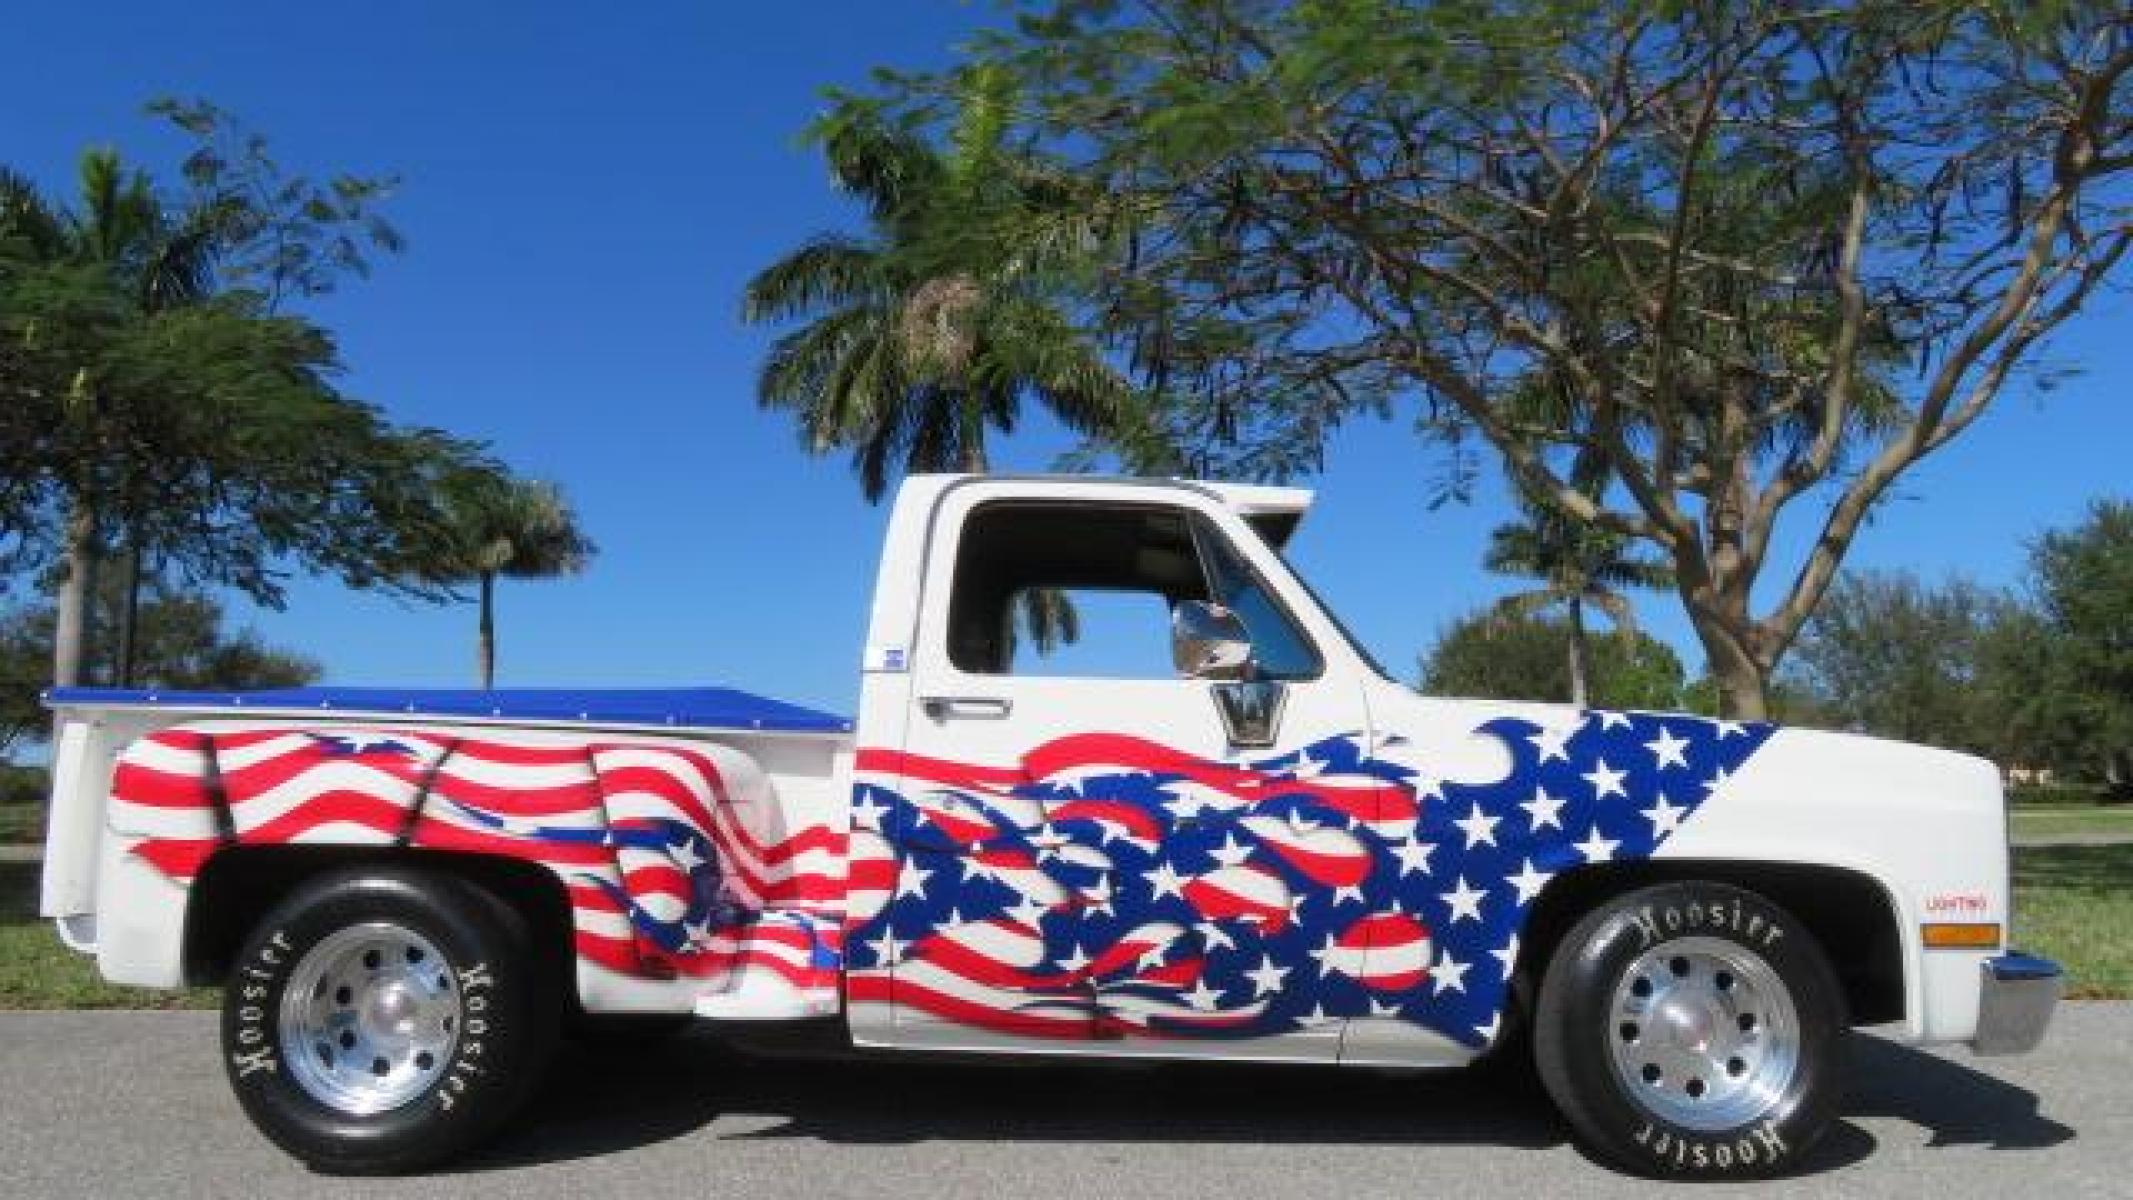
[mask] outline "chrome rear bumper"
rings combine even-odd
[[[2016,952],[1987,959],[1981,966],[1981,993],[1978,1025],[1972,1048],[1977,1055],[2010,1055],[2030,1052],[2041,1042],[2054,1009],[2064,990],[2064,974],[2056,962]]]

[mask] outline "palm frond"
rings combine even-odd
[[[1499,598],[1492,606],[1493,615],[1500,621],[1510,621],[1530,618],[1562,604],[1566,598],[1552,589],[1542,589],[1513,594]]]
[[[1605,614],[1617,633],[1626,639],[1633,639],[1636,632],[1636,622],[1633,608],[1627,598],[1617,593],[1596,589],[1589,589],[1580,598],[1583,603]]]
[[[923,139],[908,129],[890,126],[875,107],[854,101],[832,110],[811,127],[807,138],[822,147],[834,185],[860,199],[870,218],[879,225],[893,226],[905,221],[921,197],[938,187],[945,173],[939,154]]]
[[[744,286],[742,318],[751,323],[773,323],[811,315],[836,307],[884,303],[893,290],[886,271],[886,252],[880,245],[845,235],[830,234],[811,239],[798,250],[763,269]]]

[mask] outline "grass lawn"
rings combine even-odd
[[[2015,848],[2015,944],[2024,950],[2057,960],[2068,972],[2070,997],[2100,999],[2133,999],[2133,843]]]
[[[205,988],[167,991],[112,986],[102,981],[91,958],[64,947],[51,924],[36,916],[40,863],[0,862],[0,1009],[214,1007],[217,993]]]
[[[2012,827],[2016,841],[2052,838],[2118,836],[2133,840],[2133,805],[2071,805],[2044,807],[2017,807],[2013,810]]]
[[[0,804],[0,844],[21,843],[31,843],[41,841],[43,834],[40,804]]]
[[[2095,999],[2133,999],[2133,843],[2016,848],[2016,946],[2058,960],[2069,972],[2071,997]],[[110,986],[100,981],[92,960],[63,947],[51,925],[35,915],[40,864],[0,862],[0,1009],[48,1008],[213,1007],[216,994],[211,990],[158,991]]]

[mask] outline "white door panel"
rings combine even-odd
[[[1338,934],[1368,912],[1358,883],[1370,860],[1350,825],[1374,817],[1381,789],[1318,780],[1319,757],[1367,741],[1361,688],[1344,672],[1288,681],[1272,745],[1233,746],[1214,697],[1224,683],[1163,677],[1059,677],[966,670],[947,649],[954,539],[937,532],[911,673],[912,705],[902,751],[865,755],[860,778],[876,799],[864,806],[896,859],[897,884],[872,922],[853,931],[853,1015],[866,1040],[895,1045],[1041,1049],[1098,1040],[1106,1053],[1217,1054],[1225,1057],[1334,1059],[1344,1017],[1367,1010],[1367,1001],[1342,966]],[[946,500],[937,530],[957,530],[984,490]],[[1245,542],[1239,525],[1214,505],[1197,511],[1210,532]]]

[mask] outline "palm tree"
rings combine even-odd
[[[1496,610],[1505,618],[1530,616],[1559,606],[1565,610],[1568,633],[1567,651],[1572,703],[1584,708],[1590,701],[1590,657],[1585,624],[1585,608],[1597,609],[1609,618],[1619,635],[1629,637],[1635,630],[1633,611],[1621,588],[1664,588],[1672,584],[1672,573],[1661,560],[1636,556],[1627,537],[1593,527],[1521,495],[1522,521],[1499,525],[1491,534],[1483,565],[1493,573],[1539,579],[1542,586],[1500,599]],[[1587,478],[1583,485],[1597,490],[1597,483]]]
[[[849,450],[866,499],[878,503],[896,472],[987,471],[989,432],[1012,433],[1025,400],[1033,398],[1069,429],[1088,435],[1121,422],[1132,389],[1069,314],[1070,299],[1106,241],[1103,197],[1087,182],[1009,146],[1012,88],[998,70],[978,69],[963,78],[958,115],[943,148],[905,127],[888,125],[872,107],[848,102],[818,124],[812,135],[823,146],[836,185],[864,202],[871,228],[867,236],[820,235],[757,274],[744,291],[743,317],[752,323],[807,321],[775,342],[758,377],[758,398],[764,408],[791,411],[810,453]],[[1065,595],[1027,592],[1017,618],[1041,653],[1075,639],[1079,630]]]
[[[209,202],[177,215],[166,210],[145,173],[126,170],[114,150],[90,149],[79,162],[79,197],[73,210],[47,200],[26,177],[0,168],[0,268],[61,273],[109,298],[111,319],[138,321],[205,298],[212,290],[214,261],[227,208]],[[81,681],[93,577],[108,525],[117,521],[126,548],[129,576],[118,660],[122,683],[130,668],[132,627],[139,586],[139,543],[123,525],[154,498],[140,495],[122,470],[115,478],[104,462],[82,461],[58,480],[68,512],[63,535],[53,666],[55,683],[64,687]],[[100,422],[98,381],[86,371],[77,372],[63,406],[66,422],[88,428]],[[86,435],[79,444],[92,445],[97,439]]]
[[[867,235],[822,234],[754,276],[744,292],[743,318],[756,323],[807,322],[775,341],[758,378],[762,406],[792,412],[810,452],[850,451],[867,499],[878,502],[895,472],[985,471],[989,431],[1012,432],[1025,399],[1034,399],[1074,431],[1095,432],[1114,422],[1130,389],[1067,312],[1067,298],[1103,240],[1100,200],[1085,183],[1007,145],[1013,95],[1003,75],[979,70],[964,80],[960,111],[944,147],[884,120],[870,107],[851,103],[830,114],[812,133],[827,155],[835,184],[864,202],[871,228]]]
[[[450,560],[438,565],[440,575],[453,582],[474,581],[478,586],[479,616],[477,662],[481,688],[493,688],[496,651],[494,596],[497,578],[551,578],[580,572],[597,549],[577,525],[576,517],[559,488],[550,482],[513,479],[488,472],[475,472],[448,481],[441,496],[453,534]]]

